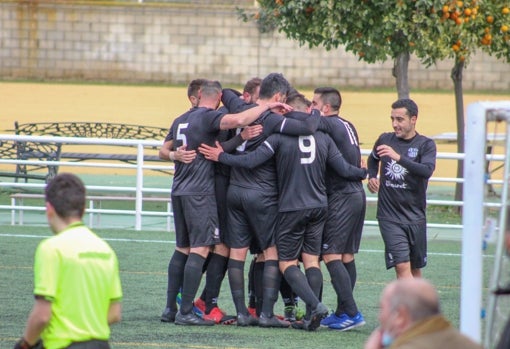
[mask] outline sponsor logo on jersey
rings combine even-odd
[[[393,161],[387,163],[386,167],[386,171],[385,175],[391,180],[396,181],[403,181],[408,172],[408,170],[407,169],[403,167],[394,160],[391,160]]]

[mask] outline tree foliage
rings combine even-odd
[[[253,19],[263,24],[261,28],[270,29],[275,28],[301,44],[311,47],[322,46],[329,50],[342,46],[348,51],[358,55],[359,59],[371,63],[397,58],[400,54],[415,54],[427,66],[446,58],[466,61],[478,48],[492,55],[510,61],[510,13],[508,0],[480,0],[460,1],[438,0],[258,0],[259,6],[254,13],[241,12],[245,20]]]
[[[277,29],[288,37],[310,47],[323,46],[328,50],[342,46],[348,51],[357,55],[360,60],[370,63],[394,59],[394,74],[399,98],[409,98],[409,91],[407,65],[411,54],[417,56],[424,65],[429,66],[448,58],[454,61],[451,75],[454,85],[457,123],[457,134],[462,135],[464,131],[464,120],[462,78],[464,68],[473,53],[479,50],[510,62],[510,0],[315,0],[258,0],[259,6],[253,14],[240,10],[241,17],[246,21],[255,20],[262,32]],[[464,152],[464,138],[458,137],[458,152]],[[462,191],[462,186],[457,184],[455,198],[460,200]],[[462,166],[459,162],[457,176],[462,177]]]

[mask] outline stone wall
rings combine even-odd
[[[0,79],[43,79],[127,82],[186,83],[195,77],[215,78],[226,84],[242,84],[253,76],[263,76],[272,71],[282,72],[296,86],[334,85],[341,88],[352,87],[364,88],[395,87],[395,81],[391,74],[392,61],[370,65],[359,61],[356,56],[341,49],[329,51],[317,48],[302,47],[278,33],[260,34],[254,23],[244,23],[239,20],[234,6],[177,5],[136,2],[120,5],[116,3],[86,2],[74,3],[0,0]],[[480,53],[472,59],[464,74],[464,90],[510,91],[510,64]],[[408,69],[411,89],[451,89],[453,85],[450,79],[451,61],[440,62],[437,66],[426,69],[413,56]]]

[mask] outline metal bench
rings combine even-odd
[[[0,172],[0,176],[14,177],[16,181],[21,178],[25,180],[32,179],[48,181],[58,172],[58,166],[44,164],[45,161],[59,161],[64,158],[70,161],[103,160],[120,161],[133,164],[138,160],[136,154],[127,154],[96,152],[63,151],[64,147],[76,149],[77,147],[65,144],[11,141],[0,141],[0,155],[3,159],[30,160],[34,159],[41,160],[41,164],[33,165],[17,164],[15,172]],[[76,122],[30,123],[20,124],[16,122],[13,132],[18,135],[48,136],[101,138],[118,139],[163,140],[166,136],[169,129],[149,126],[114,123],[90,122]],[[157,155],[144,155],[144,161],[161,161]],[[40,173],[40,169],[46,169],[47,173]]]

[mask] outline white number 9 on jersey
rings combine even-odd
[[[316,145],[315,138],[311,135],[309,136],[299,136],[298,143],[299,141],[299,149],[303,155],[300,160],[301,165],[302,164],[308,164],[312,163],[315,159],[316,153]]]

